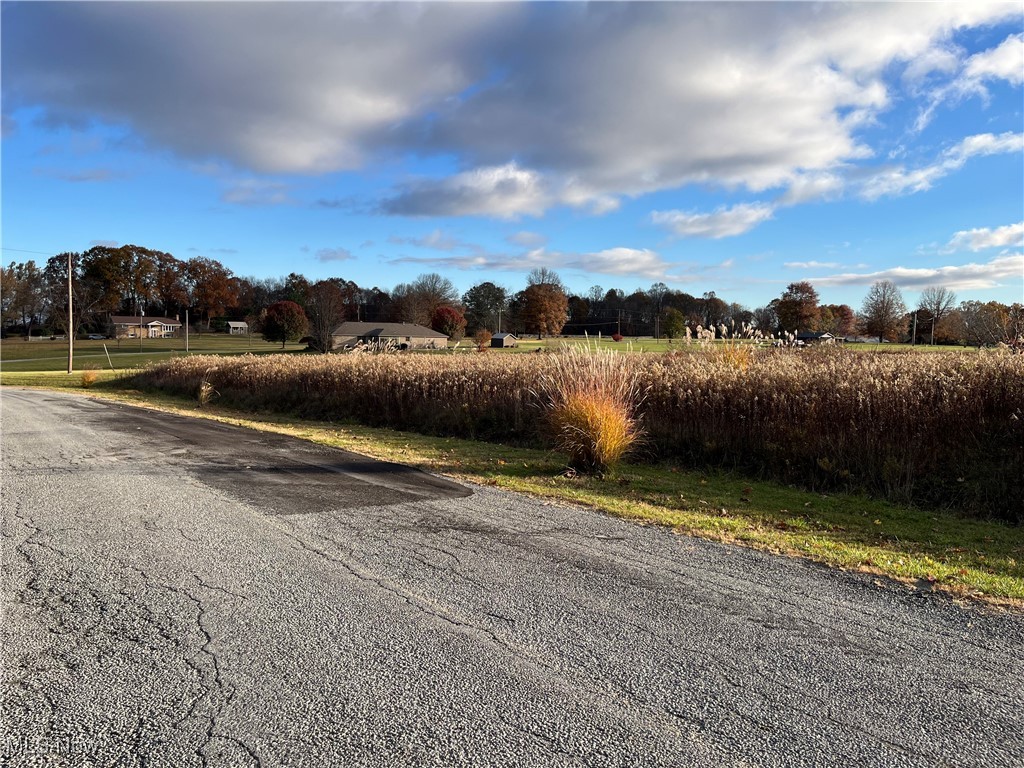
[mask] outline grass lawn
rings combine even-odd
[[[677,532],[813,560],[836,567],[878,574],[921,588],[932,588],[1001,605],[1024,608],[1024,528],[964,518],[948,513],[902,506],[854,495],[813,493],[774,482],[757,481],[733,474],[676,465],[624,465],[612,476],[602,479],[566,475],[562,458],[550,452],[449,438],[439,438],[346,424],[249,414],[215,406],[200,409],[194,400],[134,391],[105,370],[87,393],[124,402],[286,434],[388,460],[397,461],[458,478],[590,507],[644,524],[659,524]],[[82,376],[56,372],[10,373],[5,370],[0,377],[2,384],[59,388],[84,392]]]
[[[74,340],[74,366],[77,371],[88,366],[108,370],[111,364],[118,370],[140,367],[148,363],[186,354],[184,338],[168,339]],[[0,365],[5,372],[60,371],[67,372],[67,341],[43,339],[29,341],[10,337],[0,342]],[[302,351],[305,344],[288,343],[283,350],[280,344],[267,342],[258,337],[231,336],[212,334],[191,335],[189,341],[189,353],[234,355],[241,354],[261,354]]]

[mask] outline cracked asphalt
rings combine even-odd
[[[1024,618],[801,562],[674,535],[596,513],[482,487],[466,487],[416,471],[281,437],[55,393],[4,389],[2,395],[3,622],[0,763],[9,766],[1021,766],[1024,762]]]

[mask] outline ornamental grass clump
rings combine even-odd
[[[641,431],[634,414],[641,392],[635,369],[630,369],[628,358],[608,352],[594,351],[573,347],[564,350],[552,359],[550,366],[541,373],[542,401],[547,409],[546,430],[556,449],[567,456],[570,467],[581,472],[602,475],[620,461],[641,439]]]
[[[81,372],[81,384],[82,388],[90,388],[98,382],[99,374],[99,370],[93,366],[88,366]]]

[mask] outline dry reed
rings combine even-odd
[[[947,506],[1024,522],[1024,356],[1008,354],[857,354],[842,350],[775,350],[751,348],[738,357],[709,350],[663,356],[630,354],[616,356],[637,381],[632,404],[652,456],[689,463],[734,466],[810,487],[862,489],[895,500]],[[227,405],[422,432],[515,442],[535,442],[544,432],[546,406],[554,401],[544,381],[586,379],[587,359],[550,355],[381,355],[186,357],[157,365],[136,377],[139,385],[192,396],[206,379]]]

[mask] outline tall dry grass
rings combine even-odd
[[[568,456],[570,467],[588,473],[603,474],[621,461],[640,439],[641,433],[634,412],[642,397],[638,373],[628,357],[610,352],[572,346],[549,358],[539,372],[538,389],[547,408],[545,423],[549,438],[556,448]]]
[[[629,395],[639,427],[645,432],[646,456],[698,465],[733,466],[809,487],[862,489],[889,499],[952,507],[981,515],[1024,521],[1024,356],[1007,354],[857,354],[839,350],[751,350],[740,360],[710,350],[661,356],[620,354],[621,366],[635,376],[636,388]],[[517,442],[535,442],[544,435],[546,408],[559,398],[556,381],[584,380],[589,361],[550,355],[383,355],[186,357],[159,364],[137,376],[138,385],[194,396],[203,381],[216,388],[221,403],[239,407],[438,434]]]

